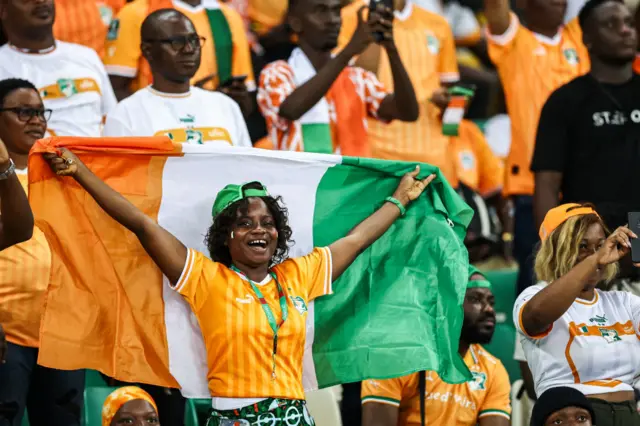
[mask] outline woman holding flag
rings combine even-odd
[[[241,185],[228,185],[218,193],[212,209],[213,223],[205,237],[212,261],[201,253],[186,247],[176,238],[98,178],[70,151],[62,148],[58,153],[45,155],[55,173],[61,176],[72,176],[97,202],[109,215],[136,235],[144,248],[172,285],[188,302],[200,324],[207,350],[209,391],[213,398],[210,425],[215,426],[241,422],[271,421],[275,425],[282,425],[294,415],[301,422],[296,424],[309,426],[315,424],[305,408],[302,380],[302,362],[304,350],[307,304],[314,299],[332,292],[331,285],[361,253],[381,236],[434,179],[435,175],[418,180],[419,167],[403,177],[394,194],[375,212],[345,236],[327,247],[314,249],[308,256],[287,259],[292,229],[288,226],[288,213],[280,198],[271,196],[259,181]]]

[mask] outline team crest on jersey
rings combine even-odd
[[[599,330],[602,336],[607,342],[608,343],[614,343],[622,340],[619,336],[618,332],[616,330],[604,328],[599,328]]]
[[[305,300],[298,296],[290,296],[290,298],[293,304],[296,309],[300,314],[300,315],[304,315],[308,310]]]
[[[57,81],[57,85],[60,92],[61,93],[67,98],[73,96],[73,95],[78,93],[74,80],[70,79],[61,79]]]
[[[576,49],[572,48],[567,48],[563,50],[563,54],[565,58],[570,65],[577,65],[579,62],[579,58]]]
[[[201,131],[197,130],[186,129],[186,143],[193,144],[203,144],[203,135]]]
[[[120,27],[120,23],[119,19],[115,18],[117,19],[113,19],[109,25],[109,27],[107,36],[107,40],[112,41],[117,39],[119,34]]]
[[[440,49],[440,43],[438,39],[439,38],[437,38],[431,34],[427,34],[426,39],[427,37],[427,45],[430,52],[435,55],[439,53]]]
[[[472,376],[472,380],[468,381],[467,383],[471,391],[479,391],[486,390],[486,385],[487,377],[485,373],[479,372],[471,371]]]

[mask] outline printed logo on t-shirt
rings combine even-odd
[[[640,110],[633,110],[627,118],[627,114],[621,111],[607,111],[595,112],[592,117],[594,126],[599,127],[606,125],[610,125],[619,126],[624,125],[628,120],[629,117],[633,123],[640,123]]]
[[[160,131],[155,133],[154,136],[166,136],[176,143],[202,144],[210,142],[225,142],[232,145],[232,141],[229,133],[226,129],[219,127],[190,127],[188,128],[179,128]]]
[[[300,314],[300,315],[304,315],[308,310],[305,300],[298,296],[290,296],[290,298],[293,304],[296,309]]]
[[[471,391],[479,391],[486,390],[486,383],[487,377],[485,373],[471,371],[472,376],[472,380],[467,383]]]
[[[565,58],[570,65],[577,65],[579,62],[579,57],[577,52],[576,49],[572,48],[567,48],[562,51],[565,57]]]
[[[607,342],[608,343],[612,343],[617,342],[622,340],[619,336],[617,331],[612,329],[603,328],[599,328],[599,330],[602,336]]]
[[[61,93],[66,97],[68,98],[78,93],[74,80],[70,79],[61,79],[57,81],[58,88],[60,92]]]
[[[430,52],[435,55],[439,53],[440,49],[440,43],[438,39],[438,38],[431,34],[427,34],[427,45]]]
[[[195,121],[195,116],[191,114],[188,114],[184,117],[179,118],[179,121],[186,124],[193,124]]]
[[[605,324],[607,320],[606,317],[606,315],[596,315],[588,320],[591,322],[595,322],[601,325]]]
[[[112,41],[117,40],[119,33],[120,27],[120,23],[119,19],[115,18],[117,19],[112,20],[109,26],[109,28],[107,36],[107,40]]]

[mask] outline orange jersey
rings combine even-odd
[[[272,380],[273,333],[260,303],[249,282],[244,277],[223,265],[212,261],[197,251],[189,249],[184,271],[175,288],[189,303],[200,324],[207,352],[209,389],[213,397],[242,398],[266,398],[305,399],[302,384],[302,366],[306,334],[307,305],[316,298],[331,293],[331,254],[329,248],[316,248],[312,253],[304,257],[289,259],[272,269],[284,291],[288,305],[288,317],[279,330],[276,363],[276,379]],[[263,283],[256,283],[279,323],[282,317],[276,283],[270,276]]]
[[[51,261],[51,255],[47,241],[42,231],[36,227],[30,240],[4,250],[0,252],[0,323],[3,327],[8,341],[18,345],[30,347],[39,347],[39,329],[45,294],[49,283],[49,276]],[[26,174],[17,174],[26,192],[28,182]]]
[[[549,95],[559,87],[573,79],[588,72],[590,68],[588,53],[582,42],[582,35],[577,18],[570,22],[552,39],[534,33],[522,26],[516,16],[512,13],[510,26],[505,33],[499,36],[488,34],[488,52],[499,73],[505,93],[507,108],[511,121],[512,137],[510,152],[506,162],[504,195],[532,195],[534,190],[533,174],[530,170],[540,112]]]
[[[112,19],[121,7],[125,4],[125,0],[56,0],[56,17],[54,25],[54,35],[57,40],[80,44],[92,48],[103,58],[105,53],[104,44],[108,28]]]
[[[460,426],[475,426],[482,417],[499,416],[510,419],[511,410],[510,401],[510,384],[508,375],[502,363],[483,349],[480,345],[475,344],[470,346],[464,359],[473,376],[473,381],[455,385],[444,383],[435,372],[426,372],[425,413],[425,424],[432,426],[448,426],[454,424]],[[385,380],[367,380],[362,383],[362,404],[373,403],[387,404],[399,407],[398,426],[420,426],[419,374],[415,373],[404,377]]]
[[[149,0],[135,0],[121,9],[108,34],[106,45],[106,54],[104,61],[107,72],[111,75],[133,78],[134,82],[132,87],[134,91],[147,86],[150,82],[150,76],[141,71],[145,62],[141,50],[141,27],[150,10]],[[235,10],[224,4],[215,2],[223,14],[229,26],[232,38],[232,51],[231,74],[236,76],[248,75],[246,82],[248,90],[255,90],[255,84],[249,46],[242,18]],[[203,5],[194,7],[178,0],[173,0],[173,6],[188,17],[193,23],[197,33],[206,39],[205,43],[202,47],[201,64],[191,82],[196,82],[209,76],[218,74],[215,44],[207,11]],[[202,87],[206,89],[215,89],[221,81],[216,76]]]
[[[451,185],[457,185],[454,160],[449,152],[449,137],[443,135],[439,109],[429,101],[433,93],[443,83],[451,83],[459,79],[454,38],[449,25],[444,18],[420,8],[409,1],[404,10],[395,12],[394,31],[394,40],[405,68],[412,81],[420,109],[420,114],[417,122],[409,123],[397,121],[389,124],[368,120],[368,133],[373,156],[377,158],[429,163],[440,168]],[[342,9],[343,21],[339,44],[342,47],[346,46],[356,29],[358,9],[369,1],[358,0]],[[386,88],[393,88],[393,79],[386,51],[380,50],[377,77]]]
[[[273,28],[283,23],[285,19],[288,7],[288,0],[248,0],[248,16],[250,21],[251,29],[256,33],[260,35],[265,34]]]
[[[456,161],[456,168],[458,179],[463,183],[484,197],[491,195],[502,189],[503,179],[503,166],[501,161],[492,151],[479,127],[470,120],[462,120],[459,127],[459,136],[451,138],[451,149]]]

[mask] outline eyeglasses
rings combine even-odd
[[[187,44],[193,49],[199,49],[205,44],[206,38],[201,36],[195,35],[191,35],[187,36],[177,36],[161,39],[146,39],[142,41],[147,42],[153,42],[165,44],[170,44],[172,48],[176,51],[180,51],[184,50]]]
[[[52,109],[44,109],[24,107],[15,107],[11,108],[4,108],[0,109],[0,112],[12,112],[17,115],[19,120],[26,123],[33,119],[34,117],[38,117],[41,120],[48,122],[51,117],[52,113]]]

